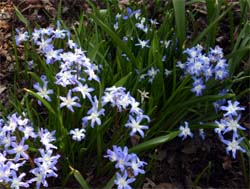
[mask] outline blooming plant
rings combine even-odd
[[[140,187],[142,179],[152,163],[151,157],[141,152],[149,152],[156,147],[179,136],[183,140],[192,140],[196,135],[196,129],[202,140],[206,141],[206,129],[213,129],[220,139],[226,146],[226,153],[232,152],[233,159],[237,157],[236,152],[248,153],[249,149],[244,136],[245,127],[241,125],[241,116],[240,112],[245,110],[238,100],[232,86],[236,79],[232,75],[230,60],[224,56],[223,49],[218,46],[213,46],[206,49],[202,41],[198,41],[188,47],[189,43],[184,44],[179,32],[175,32],[173,25],[175,21],[173,11],[167,11],[164,20],[159,19],[153,15],[147,15],[145,10],[133,6],[122,9],[113,2],[112,6],[100,12],[89,0],[88,2],[94,11],[86,17],[82,14],[78,25],[68,28],[62,20],[58,19],[54,27],[29,29],[29,32],[16,30],[15,43],[19,48],[24,47],[25,53],[24,71],[19,73],[32,80],[24,88],[25,94],[21,101],[16,103],[15,108],[18,113],[11,114],[0,121],[0,143],[1,147],[0,160],[0,182],[13,188],[30,187],[43,188],[54,184],[66,186],[75,178],[82,188],[99,187],[125,189]],[[86,18],[92,18],[87,21],[87,27],[84,23]],[[171,6],[169,10],[174,10]],[[27,112],[24,116],[23,111]]]
[[[0,121],[0,137],[1,141],[0,144],[1,148],[0,157],[0,165],[1,169],[0,180],[4,185],[10,185],[11,188],[17,189],[21,187],[29,188],[33,186],[40,188],[41,186],[48,187],[48,178],[58,176],[57,171],[57,165],[60,155],[54,153],[58,148],[53,144],[56,139],[54,135],[55,135],[55,131],[50,132],[46,129],[38,127],[36,131],[34,126],[31,122],[24,114],[20,115],[14,113],[8,116],[5,122],[2,118]],[[39,147],[34,150],[32,145],[29,144],[34,143]],[[24,172],[22,171],[27,170]]]

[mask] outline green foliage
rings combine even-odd
[[[105,184],[93,183],[99,187],[111,188],[114,184],[115,177],[112,165],[103,159],[103,154],[114,145],[122,146],[129,145],[129,152],[136,152],[139,156],[152,151],[154,148],[172,141],[181,132],[177,130],[184,121],[189,121],[192,129],[204,128],[211,129],[215,128],[214,120],[220,118],[222,114],[215,114],[213,104],[216,100],[225,99],[239,99],[249,93],[249,89],[241,90],[240,86],[235,85],[249,80],[249,71],[243,70],[241,74],[237,75],[244,59],[249,58],[250,42],[250,25],[248,20],[242,18],[242,24],[238,26],[240,29],[238,37],[234,40],[233,35],[236,31],[236,27],[232,19],[232,10],[238,3],[229,4],[225,1],[195,0],[187,2],[183,0],[175,1],[162,13],[154,13],[164,17],[160,19],[161,25],[150,25],[149,18],[145,16],[145,22],[150,29],[146,32],[138,29],[135,24],[140,22],[133,15],[127,19],[115,19],[116,12],[126,16],[126,10],[120,8],[106,0],[107,9],[98,10],[91,1],[87,1],[93,9],[92,14],[81,13],[78,26],[72,26],[72,38],[82,49],[86,50],[86,55],[95,64],[102,67],[100,75],[101,83],[93,83],[95,90],[92,94],[98,97],[100,109],[105,88],[113,86],[126,88],[136,100],[140,101],[145,114],[152,118],[144,138],[139,137],[139,144],[131,144],[128,129],[124,127],[128,118],[129,109],[119,112],[117,108],[109,107],[102,121],[102,125],[94,128],[86,127],[86,139],[80,142],[72,141],[69,134],[70,130],[81,127],[81,118],[86,115],[92,104],[86,100],[81,100],[81,107],[73,113],[65,108],[60,108],[60,96],[66,96],[69,89],[54,84],[55,76],[61,64],[48,65],[45,60],[36,50],[33,44],[25,44],[25,58],[26,62],[31,59],[35,61],[35,68],[29,72],[27,67],[22,72],[15,45],[16,65],[17,73],[16,82],[23,76],[32,76],[32,80],[29,84],[24,90],[28,93],[22,98],[22,103],[18,103],[18,99],[13,100],[15,111],[22,112],[22,108],[27,112],[30,118],[38,127],[45,125],[50,130],[56,130],[57,142],[63,161],[64,159],[61,176],[67,180],[73,175],[82,188],[91,188],[92,183],[88,183],[85,179],[90,168],[96,170],[97,180],[106,175]],[[230,65],[230,77],[224,82],[211,81],[207,86],[208,89],[203,96],[199,97],[190,92],[192,86],[191,77],[183,75],[182,71],[176,66],[176,61],[185,61],[186,57],[182,52],[184,48],[196,46],[199,42],[208,49],[216,44],[220,24],[227,16],[231,18],[230,27],[232,49],[226,56]],[[201,3],[207,8],[207,26],[191,40],[186,37],[190,30],[189,26],[193,24],[200,13],[194,11],[187,11],[194,3]],[[38,95],[31,86],[35,82],[41,83],[40,75],[45,74],[50,82],[49,86],[54,92],[51,103]],[[152,82],[140,78],[152,67],[160,70]],[[249,1],[240,1],[242,14],[248,14],[250,9]],[[211,167],[211,161],[196,178],[193,185],[197,186],[201,178]],[[62,0],[60,1],[56,18],[61,21],[61,25],[66,29],[66,25],[61,19]],[[150,49],[134,45],[140,40],[149,40]],[[28,27],[28,21],[15,6],[17,17]],[[54,44],[57,48],[66,49],[65,41],[59,40]],[[149,98],[142,101],[142,97],[138,90],[149,92]],[[218,94],[220,90],[226,88],[231,92],[223,96]],[[165,76],[166,69],[172,71],[171,75]],[[67,185],[66,180],[60,179],[62,185]],[[42,107],[37,106],[37,100],[41,101]],[[136,4],[131,7],[134,11],[138,8]],[[114,25],[117,21],[119,28],[115,30]],[[142,15],[147,15],[146,10],[142,9]],[[159,7],[161,2],[157,1]],[[91,85],[90,81],[85,82]],[[122,39],[127,36],[127,40]],[[199,124],[202,120],[203,125]]]

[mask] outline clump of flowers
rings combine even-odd
[[[5,122],[2,118],[0,121],[0,146],[1,150],[0,155],[0,182],[7,185],[10,185],[11,188],[17,189],[21,187],[29,188],[34,185],[38,188],[42,187],[40,186],[48,187],[47,179],[53,177],[57,177],[57,170],[56,166],[60,155],[53,152],[58,148],[52,143],[56,140],[55,135],[54,137],[55,131],[50,132],[47,129],[39,128],[36,130],[30,120],[24,115],[18,115],[17,113],[13,113],[7,117]],[[33,148],[35,147],[28,145],[32,143],[38,145],[38,150],[34,155],[30,150],[31,146]]]
[[[189,75],[192,77],[193,81],[193,88],[190,90],[197,96],[201,96],[206,88],[206,82],[211,79],[219,80],[223,80],[228,77],[229,74],[227,61],[223,58],[224,56],[222,49],[218,46],[217,45],[214,49],[212,48],[211,47],[207,55],[203,52],[203,48],[200,44],[196,46],[191,48],[187,48],[184,52],[188,56],[187,61],[183,63],[181,62],[177,62],[177,67],[181,68],[184,72],[185,75]]]
[[[241,141],[245,138],[239,136],[238,130],[245,130],[245,128],[241,126],[239,122],[240,120],[241,115],[239,113],[240,111],[245,110],[245,108],[240,106],[239,107],[240,103],[237,101],[232,102],[231,100],[227,100],[227,105],[221,105],[219,109],[225,112],[223,115],[224,116],[220,121],[216,120],[215,123],[217,126],[214,131],[217,133],[222,142],[227,145],[226,150],[226,151],[229,155],[230,150],[232,153],[233,158],[236,158],[236,151],[239,150],[244,153],[246,151],[240,145]],[[231,133],[232,138],[229,140],[225,139],[225,134],[228,134],[226,133]]]
[[[116,107],[120,112],[129,109],[129,118],[125,126],[132,129],[130,133],[131,136],[138,132],[143,138],[144,136],[143,130],[149,129],[147,125],[142,125],[141,123],[145,118],[149,123],[150,119],[147,115],[143,115],[143,110],[139,107],[140,103],[135,100],[125,88],[121,87],[114,87],[106,88],[103,96],[99,99],[94,95],[90,94],[96,90],[95,88],[90,86],[91,82],[94,81],[100,83],[101,81],[98,75],[100,71],[99,67],[91,62],[89,58],[86,57],[84,51],[75,43],[71,40],[69,31],[60,28],[60,24],[58,21],[56,30],[50,27],[37,30],[35,29],[32,35],[33,42],[38,46],[38,50],[45,58],[47,65],[52,65],[58,62],[60,66],[59,72],[55,73],[55,84],[64,88],[67,88],[67,96],[59,96],[61,101],[60,108],[66,108],[73,113],[75,108],[82,108],[81,99],[86,100],[91,103],[91,108],[87,111],[87,115],[82,117],[82,124],[84,127],[90,125],[93,129],[96,125],[100,126],[102,122],[101,117],[105,116],[105,111],[104,106],[110,103],[112,107]],[[34,84],[34,88],[38,91],[36,93],[41,97],[50,102],[52,101],[50,95],[53,95],[54,91],[48,88],[49,82],[46,76],[42,74],[41,81]],[[80,128],[79,130],[74,129],[69,132],[74,140],[80,141],[85,138],[84,128]],[[68,41],[68,49],[55,49],[53,42],[56,39],[67,39]],[[150,78],[151,83],[158,71],[152,68],[148,71],[148,75]],[[80,92],[80,98],[76,95]],[[40,101],[37,102],[41,105]],[[19,35],[23,35],[20,32]]]
[[[129,184],[134,182],[136,177],[140,174],[145,174],[144,166],[148,164],[147,163],[143,161],[141,161],[135,153],[128,153],[128,149],[126,146],[122,149],[121,147],[114,145],[112,150],[108,149],[107,151],[107,155],[104,156],[107,158],[112,162],[116,162],[115,167],[116,168],[120,170],[116,172],[116,180],[114,181],[118,188],[125,189],[131,189],[131,187]]]

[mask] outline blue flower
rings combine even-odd
[[[60,85],[64,87],[68,86],[66,85],[71,85],[76,83],[77,81],[77,76],[75,75],[76,71],[77,70],[66,70],[66,71],[62,69],[61,71],[56,74],[56,80],[55,84]]]
[[[61,108],[65,106],[72,112],[74,112],[73,106],[76,107],[81,107],[81,106],[78,102],[74,102],[79,100],[80,99],[76,96],[72,97],[71,94],[72,96],[72,90],[69,90],[67,96],[68,97],[62,97],[60,96],[61,101],[62,99],[62,104],[61,102],[60,107]]]
[[[131,154],[131,157],[129,163],[127,165],[131,167],[133,172],[134,177],[135,176],[138,176],[140,174],[145,174],[145,170],[141,168],[143,168],[146,164],[147,166],[147,163],[143,161],[142,160],[141,162],[136,154]]]
[[[103,156],[109,158],[110,161],[113,162],[117,161],[119,157],[119,153],[122,151],[121,147],[117,147],[116,145],[113,145],[113,151],[109,149],[107,151],[107,155]]]
[[[200,47],[202,46],[198,46],[196,47],[188,48],[182,52],[186,54],[191,58],[194,58],[199,56],[200,54],[201,56],[201,51],[204,49]]]
[[[185,126],[185,127],[181,125],[179,128],[180,132],[181,131],[179,135],[177,136],[182,137],[183,137],[182,140],[186,139],[188,135],[189,136],[192,138],[193,137],[193,133],[191,133],[191,131],[189,127],[189,123],[188,122],[184,122]]]
[[[94,128],[96,122],[97,125],[101,125],[101,121],[100,117],[101,115],[105,115],[105,110],[103,108],[99,110],[98,107],[98,101],[95,95],[94,100],[93,102],[92,100],[92,108],[86,113],[90,116],[86,116],[82,118],[82,121],[84,125],[87,125],[87,123],[90,119],[91,123],[91,127]]]
[[[233,138],[232,141],[230,141],[223,139],[222,142],[227,145],[226,150],[226,151],[228,155],[231,150],[232,152],[233,159],[234,158],[236,158],[236,151],[239,150],[244,153],[247,151],[244,149],[239,145],[244,138],[242,137],[241,139],[240,137],[237,141],[236,138]]]
[[[11,167],[11,163],[8,163],[4,164],[4,162],[6,159],[4,161],[0,161],[0,183],[4,183],[3,182],[7,183],[9,182],[9,178]],[[3,155],[3,156],[7,156],[5,155],[7,154]]]
[[[115,164],[115,168],[117,168],[121,170],[122,171],[124,171],[126,167],[127,165],[128,167],[128,161],[129,161],[131,157],[129,153],[128,155],[128,148],[125,146],[122,151],[121,147],[120,149],[119,147],[117,151],[116,150],[117,156],[117,163]]]
[[[218,46],[217,45],[214,49],[212,48],[211,47],[208,55],[209,59],[213,62],[216,62],[222,58],[223,58],[224,54],[223,56],[223,49]]]
[[[70,130],[70,134],[72,135],[72,139],[77,141],[81,141],[85,138],[85,134],[86,130],[84,128],[80,129],[78,128],[76,128],[73,130],[74,129]]]
[[[58,175],[53,171],[56,170],[58,169],[54,166],[57,164],[58,160],[60,157],[60,155],[56,154],[58,155],[52,156],[53,154],[53,150],[49,149],[48,150],[40,149],[39,150],[41,157],[35,158],[34,162],[40,167],[43,168],[47,169],[45,173],[49,173],[52,177],[52,175],[55,177]]]
[[[221,68],[216,68],[214,69],[215,79],[218,80],[222,80],[228,77],[229,73],[228,74],[228,70]]]
[[[61,22],[57,21],[57,26],[56,30],[53,30],[53,36],[51,37],[58,39],[56,38],[64,39],[68,33],[68,31],[64,29],[60,29],[60,23]]]
[[[42,35],[41,30],[42,29],[34,29],[34,31],[32,33],[32,40],[33,40],[36,45],[38,41]]]
[[[142,136],[140,137],[144,137],[144,133],[143,130],[147,130],[149,127],[145,125],[141,125],[141,121],[145,118],[149,121],[148,122],[150,121],[149,117],[144,115],[137,115],[135,119],[133,116],[129,115],[129,119],[127,123],[126,122],[125,126],[130,128],[133,130],[130,132],[130,136],[132,136],[137,132]]]
[[[64,51],[62,49],[54,50],[53,47],[51,47],[47,49],[45,53],[46,60],[46,64],[52,64],[56,61],[59,61],[61,59],[60,54],[60,53]]]
[[[224,111],[226,111],[226,113],[222,115],[227,116],[233,115],[231,116],[236,116],[238,115],[237,111],[241,111],[246,109],[237,105],[241,104],[237,101],[234,101],[233,104],[231,100],[229,100],[227,101],[228,105],[229,106],[221,106],[220,109]]]
[[[39,96],[47,100],[47,101],[51,101],[51,99],[49,95],[54,93],[52,89],[48,89],[48,81],[44,80],[43,83],[44,84],[41,84],[38,82],[33,85],[34,89],[35,89],[39,92],[36,92]],[[41,105],[41,101],[38,101],[38,104]]]
[[[21,42],[23,42],[28,40],[29,36],[27,31],[22,33],[20,30],[16,29],[16,32],[19,34],[15,36],[16,45],[19,46]]]
[[[205,129],[199,129],[199,135],[203,141],[204,139],[205,141],[205,135],[206,137],[204,130]]]
[[[227,122],[223,119],[222,119],[219,121],[216,120],[215,123],[217,126],[218,127],[214,129],[214,132],[218,134],[221,139],[222,135],[222,132],[224,132],[227,126]]]
[[[89,81],[93,80],[98,81],[96,82],[100,83],[100,79],[99,78],[96,74],[95,72],[96,70],[95,71],[96,66],[95,68],[93,65],[84,70],[85,72],[88,76],[88,80],[91,80]]]
[[[123,19],[126,20],[134,15],[140,15],[141,14],[141,10],[137,9],[139,10],[132,11],[132,9],[128,7],[126,8],[127,14],[128,15],[123,16]]]
[[[21,126],[20,125],[19,130],[23,132],[24,136],[25,139],[31,138],[29,137],[36,138],[37,136],[38,135],[34,132],[34,128],[32,126],[26,125],[25,126]]]
[[[41,128],[38,133],[38,135],[40,138],[40,142],[45,146],[46,150],[48,150],[52,148],[53,149],[57,149],[57,147],[51,143],[53,142],[57,139],[53,136],[55,135],[55,131],[50,132],[46,129]]]
[[[88,85],[86,84],[83,86],[81,82],[77,82],[78,87],[77,85],[76,87],[71,90],[74,92],[80,92],[82,94],[82,98],[85,99],[87,96],[89,100],[90,98],[91,100],[91,94],[89,93],[94,91],[94,88],[88,87]]]
[[[103,156],[109,158],[110,161],[112,162],[116,162],[115,167],[119,169],[120,169],[120,171],[124,173],[125,172],[129,169],[132,170],[134,178],[140,174],[145,174],[145,170],[143,170],[143,167],[148,164],[147,163],[143,161],[141,161],[135,153],[128,154],[128,148],[125,146],[122,150],[122,148],[115,145],[113,146],[113,150],[108,149],[107,151],[107,155]]]
[[[146,48],[144,47],[149,48],[151,47],[148,45],[148,44],[150,40],[141,40],[138,38],[139,43],[136,43],[135,46],[141,46],[141,48]]]
[[[159,69],[154,69],[156,68],[152,67],[148,70],[147,75],[148,77],[149,75],[149,82],[152,83],[156,76],[160,71]]]
[[[116,174],[116,178],[114,182],[118,187],[118,189],[132,189],[132,188],[129,184],[133,183],[135,180],[135,178],[128,178],[127,172],[125,170],[124,175],[122,175],[117,172]]]
[[[10,179],[10,183],[11,183],[10,187],[14,189],[20,189],[18,188],[23,187],[28,188],[29,186],[28,182],[24,182],[22,181],[23,177],[27,174],[23,173],[22,173],[18,176],[17,176],[15,171],[11,171],[11,174],[12,178]]]
[[[21,142],[18,145],[16,142],[12,142],[11,145],[12,149],[7,152],[10,154],[15,154],[14,160],[15,162],[19,161],[20,157],[23,157],[24,159],[28,159],[29,157],[27,153],[25,152],[28,150],[29,146],[24,144],[25,140],[25,138],[22,138]]]
[[[38,47],[38,51],[42,53],[46,53],[47,50],[52,49],[53,49],[52,40],[51,38],[46,39],[46,40],[42,37],[40,41],[37,41],[36,45],[40,46]]]
[[[201,80],[203,79],[199,79],[193,78],[194,80],[193,84],[193,88],[190,90],[197,95],[195,96],[201,96],[203,91],[206,87],[204,84],[205,83]]]
[[[228,65],[226,61],[226,59],[219,59],[216,63],[215,69],[226,69],[224,70],[228,69]]]
[[[45,173],[39,168],[35,168],[30,171],[35,177],[31,178],[28,182],[31,183],[35,182],[36,183],[36,187],[37,189],[40,188],[40,187],[42,183],[44,187],[48,187],[48,182],[46,180],[46,173]]]
[[[230,114],[230,116],[225,118],[225,123],[227,127],[224,131],[223,134],[224,134],[230,131],[233,131],[233,135],[234,137],[238,137],[238,129],[243,130],[245,130],[245,128],[240,125],[239,122],[241,116],[239,115],[235,120]]]

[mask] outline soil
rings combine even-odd
[[[155,150],[156,151],[148,156],[155,158],[154,165],[151,170],[147,172],[147,177],[143,186],[144,189],[169,188],[249,188],[249,178],[244,179],[239,157],[235,160],[225,154],[225,147],[217,138],[213,132],[208,132],[205,141],[197,137],[193,140],[187,140],[183,141],[177,139]],[[19,8],[19,9],[31,23],[35,23],[45,27],[50,24],[49,17],[55,17],[59,0],[30,0],[20,1],[2,0],[0,3],[0,95],[1,103],[7,108],[11,108],[8,92],[13,88],[14,76],[15,55],[13,51],[12,33],[15,28],[22,28],[25,26],[15,16],[13,5]],[[91,11],[88,5],[82,0],[64,0],[62,6],[62,10],[63,18],[71,22],[76,19],[80,10]],[[243,120],[248,128],[250,124],[249,115],[245,115]],[[18,48],[19,60],[23,60],[22,53],[22,48]],[[94,1],[100,7],[104,6],[101,1]],[[249,161],[245,158],[246,167],[249,168]],[[248,98],[245,104],[249,106]],[[120,1],[126,5],[126,1]],[[226,26],[224,26],[226,31]]]

